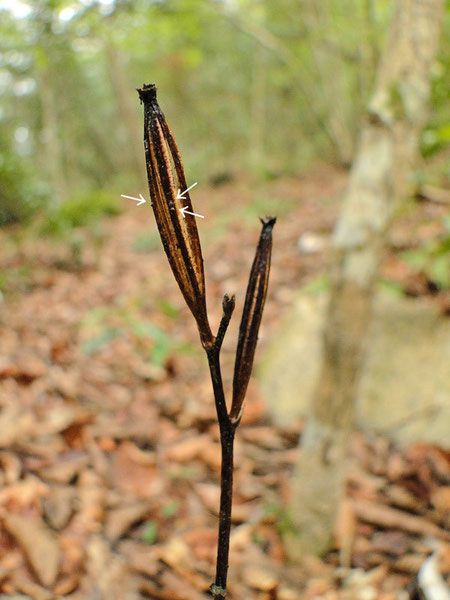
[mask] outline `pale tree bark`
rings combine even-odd
[[[398,0],[386,47],[378,71],[375,89],[362,127],[359,148],[353,164],[340,218],[334,233],[334,258],[330,271],[330,295],[323,341],[322,364],[310,414],[302,437],[300,457],[294,481],[292,503],[293,531],[285,540],[292,559],[298,559],[307,554],[320,554],[329,548],[337,509],[342,493],[346,454],[354,419],[358,383],[372,308],[373,291],[385,245],[386,235],[396,203],[406,192],[411,170],[417,158],[419,137],[426,120],[430,86],[430,71],[436,51],[443,11],[443,0]]]

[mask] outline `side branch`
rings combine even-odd
[[[223,313],[214,345],[217,351],[220,351],[223,341],[226,332],[234,310],[235,306],[235,297],[234,295],[230,297],[225,293],[222,304],[223,309]]]

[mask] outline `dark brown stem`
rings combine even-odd
[[[211,587],[212,597],[217,600],[223,600],[226,594],[231,521],[233,478],[233,459],[234,437],[238,423],[233,423],[230,419],[226,404],[220,366],[220,351],[224,336],[231,318],[234,307],[234,297],[225,296],[223,302],[223,315],[213,347],[207,351],[208,361],[213,388],[220,432],[222,454],[221,477],[221,495],[220,500],[219,523],[218,545],[215,582]]]
[[[224,598],[226,591],[231,524],[233,480],[233,460],[234,438],[236,428],[235,424],[230,422],[220,427],[221,435],[222,460],[221,473],[221,490],[219,520],[218,549],[217,556],[215,584],[211,589],[213,593],[213,598],[218,599]]]
[[[215,401],[217,415],[218,415],[220,430],[222,433],[222,424],[229,422],[229,418],[226,403],[223,387],[223,383],[222,381],[219,356],[220,352],[218,347],[214,345],[211,349],[206,349],[212,383]]]

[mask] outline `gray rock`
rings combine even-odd
[[[439,315],[434,306],[426,299],[407,299],[383,290],[376,293],[374,318],[370,330],[368,349],[357,400],[357,426],[365,431],[386,434],[402,445],[417,441],[424,441],[450,447],[450,320]],[[285,318],[279,333],[265,351],[257,372],[270,415],[276,423],[287,424],[294,418],[306,415],[312,397],[320,361],[321,339],[326,303],[326,293],[316,294],[300,293],[290,313]]]

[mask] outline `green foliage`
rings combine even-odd
[[[112,327],[108,327],[103,330],[96,336],[89,339],[82,344],[82,349],[85,354],[93,354],[97,352],[110,343],[113,339],[117,338],[121,334],[120,329]]]
[[[394,4],[385,0],[373,2],[326,0],[322,2],[285,0],[275,3],[264,0],[229,2],[197,0],[171,0],[100,3],[77,0],[38,2],[20,0],[27,13],[18,17],[15,2],[0,7],[0,123],[3,138],[17,141],[9,144],[0,163],[0,224],[21,220],[50,196],[56,206],[87,191],[111,189],[118,196],[130,189],[145,189],[142,138],[142,119],[135,88],[152,80],[158,83],[160,100],[179,141],[190,181],[203,181],[251,170],[257,179],[298,172],[316,160],[337,159],[348,163],[356,143],[359,121],[373,87],[376,66]],[[449,13],[447,8],[441,54],[433,70],[432,112],[421,146],[426,156],[449,145]],[[80,222],[77,216],[52,213],[47,230],[63,231]],[[144,237],[134,240],[137,252],[152,251],[152,240]]]
[[[397,80],[390,85],[389,90],[389,109],[392,114],[393,118],[401,120],[408,117],[407,108],[405,101],[404,94],[402,89]]]
[[[428,241],[420,247],[404,251],[401,255],[404,260],[417,271],[425,274],[428,280],[434,283],[440,290],[450,289],[450,233],[449,233],[437,240]]]
[[[193,481],[197,480],[201,477],[201,473],[198,469],[186,466],[178,465],[167,473],[168,477],[172,479],[182,479],[193,480]]]
[[[113,340],[119,337],[125,337],[132,340],[137,352],[143,355],[154,366],[159,368],[163,367],[169,357],[173,354],[179,352],[191,354],[193,350],[191,345],[176,341],[166,330],[142,317],[137,307],[131,304],[123,307],[97,307],[88,313],[81,324],[81,330],[83,339],[82,348],[86,354],[93,354],[108,346]],[[175,313],[171,312],[170,318],[174,318]],[[169,311],[174,310],[169,303]]]
[[[144,321],[135,321],[133,320],[129,323],[133,332],[138,338],[143,339],[147,338],[152,340],[153,344],[150,356],[151,362],[156,366],[163,366],[170,354],[176,349],[177,345],[173,343],[171,337],[162,329],[153,323]]]
[[[325,273],[321,273],[303,286],[301,291],[304,293],[313,295],[317,295],[328,289],[330,285],[328,275]]]
[[[287,511],[277,504],[268,504],[264,507],[264,511],[266,515],[272,517],[275,521],[276,526],[280,534],[283,535],[295,532],[295,525],[291,515]]]
[[[171,319],[175,319],[179,316],[180,312],[179,309],[169,302],[170,301],[164,300],[159,300],[157,303],[157,308],[166,316]]]
[[[235,207],[233,211],[228,211],[224,210],[216,211],[213,223],[209,225],[208,229],[202,233],[202,239],[212,239],[216,240],[225,235],[228,230],[230,223],[237,218],[245,223],[249,228],[260,229],[259,218],[262,217],[275,214],[280,218],[289,212],[294,206],[294,201],[286,198],[277,198],[269,197],[261,191],[256,193],[250,202],[242,203]],[[253,187],[249,192],[253,195]],[[247,190],[244,194],[249,195]]]
[[[287,213],[293,208],[294,202],[293,200],[281,199],[269,197],[262,193],[258,193],[253,199],[252,202],[242,207],[239,211],[240,218],[246,221],[250,224],[258,224],[258,217],[262,217],[275,214],[280,218]]]
[[[404,297],[404,289],[402,285],[394,281],[386,279],[380,279],[378,282],[378,287],[384,291],[385,291],[390,295],[396,297]]]
[[[133,251],[139,253],[148,254],[160,249],[161,245],[159,234],[155,231],[145,231],[137,234],[133,241],[132,246]]]
[[[179,502],[175,500],[171,500],[164,504],[161,508],[161,513],[163,517],[168,519],[174,517],[177,513],[179,509]]]
[[[0,227],[29,219],[35,212],[45,204],[46,198],[44,187],[35,180],[24,160],[22,160],[3,144],[0,143]]]
[[[26,265],[22,266],[5,269],[0,271],[0,294],[8,293],[12,291],[17,292],[17,291],[24,292],[28,291],[31,285],[32,277],[31,268]]]
[[[143,530],[141,538],[144,543],[151,545],[157,541],[158,537],[158,525],[155,520],[151,519],[146,522]]]
[[[450,142],[450,124],[447,124],[434,126],[432,122],[422,134],[421,145],[422,153],[426,158],[449,146]],[[450,88],[449,93],[450,95]]]
[[[40,229],[41,233],[48,235],[64,236],[71,230],[75,228],[91,224],[98,220],[104,216],[112,216],[120,214],[121,210],[120,205],[116,197],[110,193],[105,191],[98,191],[96,192],[89,192],[75,197],[59,206],[48,210]]]
[[[432,109],[428,125],[423,132],[421,146],[422,154],[426,157],[433,155],[442,150],[449,148],[450,140],[450,106],[448,99],[450,96],[450,4],[445,10],[439,55],[433,67],[431,74],[431,94],[430,105]]]

